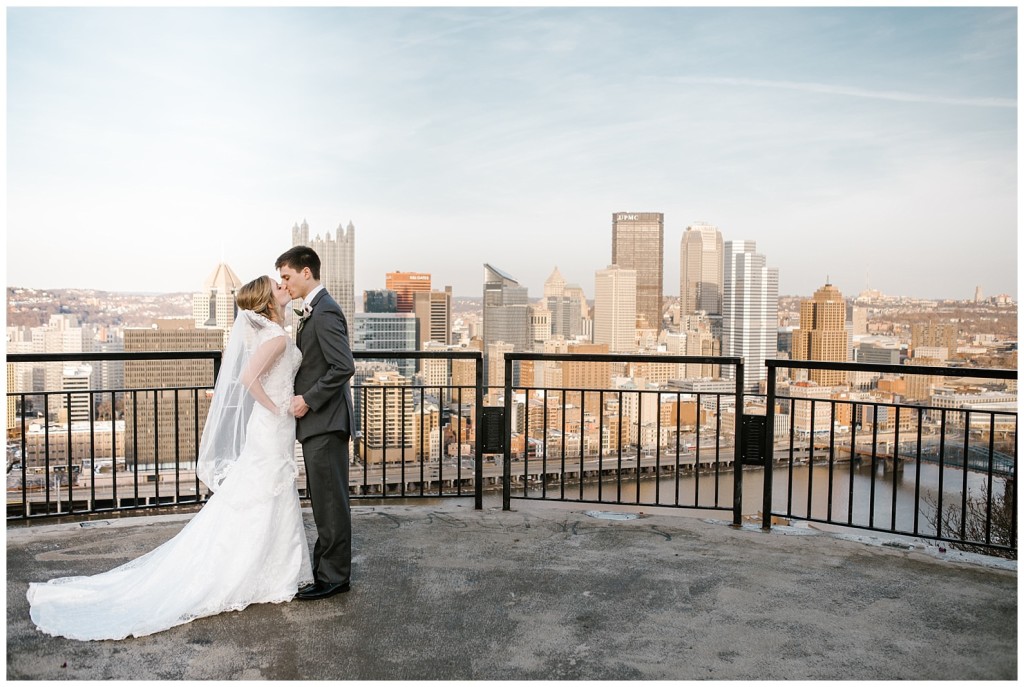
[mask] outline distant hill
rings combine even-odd
[[[7,325],[33,327],[45,325],[53,314],[74,314],[82,324],[93,324],[101,326],[149,326],[154,320],[162,318],[192,318],[191,293],[173,293],[163,294],[112,292],[88,289],[37,289],[18,287],[7,287]]]

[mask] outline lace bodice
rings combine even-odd
[[[260,376],[260,381],[268,395],[279,407],[285,403],[289,403],[294,394],[294,378],[302,358],[301,353],[283,328],[277,324],[267,320],[268,325],[257,337],[256,345],[258,346],[278,336],[284,337],[286,341],[284,352],[264,374]]]
[[[246,446],[252,444],[261,448],[257,451],[243,451],[243,457],[249,458],[247,469],[261,471],[265,468],[272,473],[284,468],[284,473],[263,482],[275,493],[284,486],[291,487],[297,468],[294,460],[295,420],[290,411],[290,406],[294,393],[294,378],[302,357],[301,353],[281,326],[268,320],[267,326],[259,332],[254,343],[258,347],[276,337],[284,337],[285,343],[284,351],[258,379],[264,390],[277,407],[277,411],[273,413],[259,404],[255,404],[248,424]]]

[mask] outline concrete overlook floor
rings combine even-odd
[[[177,533],[191,513],[7,527],[7,680],[116,679],[508,680],[888,679],[1017,679],[1017,563],[947,551],[928,543],[866,533],[851,535],[800,527],[779,527],[766,534],[755,524],[734,530],[719,513],[688,515],[657,508],[631,520],[615,519],[610,506],[513,501],[513,512],[503,512],[493,496],[476,512],[470,499],[353,507],[354,569],[352,592],[322,601],[259,605],[186,624],[149,637],[113,642],[80,642],[50,637],[37,630],[28,618],[27,583],[59,576],[99,573],[141,555]],[[315,538],[311,513],[304,512],[310,542]]]

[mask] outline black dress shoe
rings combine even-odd
[[[337,594],[349,592],[350,588],[350,583],[327,583],[318,581],[314,584],[304,588],[298,592],[295,598],[302,600],[310,600],[323,599]]]

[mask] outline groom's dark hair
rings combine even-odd
[[[283,266],[288,266],[298,272],[307,267],[310,269],[313,278],[319,281],[320,277],[321,260],[315,251],[307,246],[299,245],[290,249],[279,256],[275,264],[275,269],[279,270]]]

